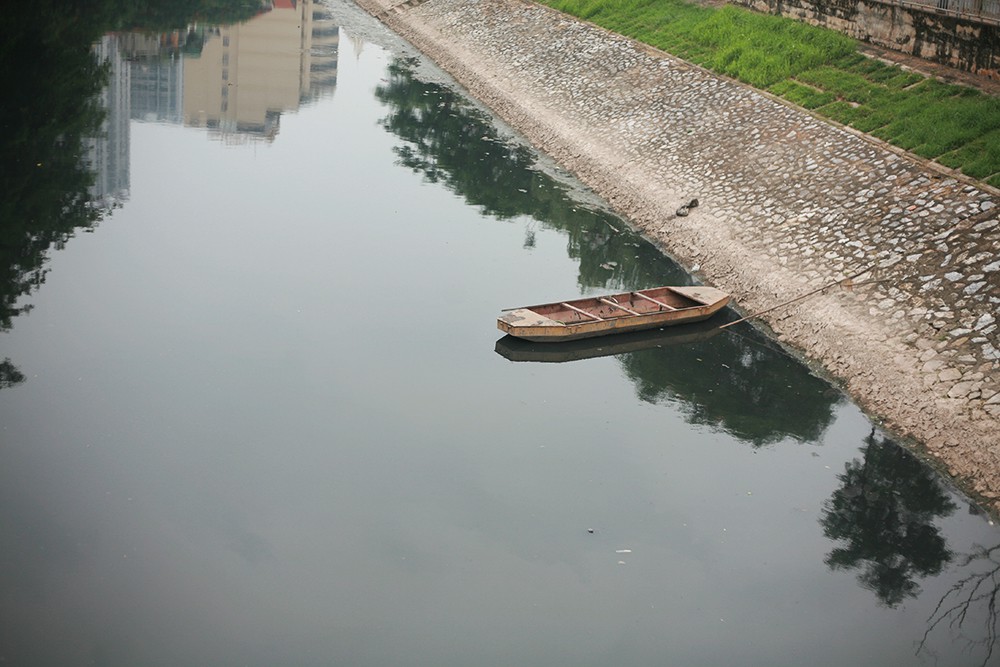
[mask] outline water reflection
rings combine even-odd
[[[270,2],[264,12],[258,2],[256,14],[244,22],[198,22],[186,27],[152,34],[140,30],[120,35],[119,57],[129,62],[131,101],[129,116],[134,120],[175,123],[208,129],[210,136],[231,144],[259,141],[272,142],[279,135],[281,114],[298,111],[301,106],[332,95],[337,81],[339,30],[325,7],[310,0]]]
[[[85,161],[93,173],[94,180],[89,192],[92,207],[106,211],[124,204],[130,196],[130,138],[129,113],[131,102],[130,69],[122,59],[119,36],[114,34],[106,34],[92,49],[97,62],[102,63],[108,74],[105,84],[98,98],[100,107],[104,112],[104,119],[97,133],[89,137],[86,143],[88,148]]]
[[[89,151],[88,138],[97,135],[106,114],[99,98],[108,78],[108,68],[101,64],[89,48],[103,28],[99,16],[91,16],[87,7],[52,2],[14,3],[5,9],[3,47],[4,62],[0,62],[0,86],[6,98],[0,109],[0,296],[0,330],[9,330],[14,317],[30,309],[22,300],[44,282],[48,251],[61,246],[78,230],[91,228],[101,217],[101,210],[90,205],[95,176],[85,159]]]
[[[788,438],[804,442],[817,442],[833,419],[833,407],[840,399],[839,393],[758,332],[747,327],[726,330],[723,335],[687,347],[645,351],[623,357],[621,361],[624,371],[635,384],[640,399],[650,402],[681,402],[689,422],[720,427],[737,437],[758,447]]]
[[[941,598],[929,619],[929,626],[919,644],[918,653],[925,652],[933,655],[930,644],[941,633],[951,634],[946,639],[949,643],[965,645],[968,652],[974,657],[982,656],[981,667],[987,667],[1000,645],[1000,543],[988,548],[980,547],[963,557],[959,566],[962,574]]]
[[[414,77],[412,60],[396,59],[389,68],[387,81],[375,93],[390,109],[382,125],[406,142],[394,149],[401,164],[423,175],[430,182],[441,183],[499,220],[527,217],[525,247],[533,248],[536,224],[563,232],[568,240],[567,254],[579,263],[578,283],[585,288],[635,289],[660,284],[689,284],[691,278],[607,212],[582,207],[568,192],[568,188],[537,168],[532,153],[520,143],[505,141],[484,115],[446,87]],[[690,422],[721,428],[757,446],[789,438],[815,442],[832,421],[832,407],[839,399],[835,391],[749,326],[708,341],[701,335],[683,345],[652,342],[644,352],[632,344],[658,336],[683,336],[693,331],[685,326],[684,331],[651,334],[637,339],[585,341],[576,346],[538,347],[505,340],[497,343],[497,353],[516,359],[556,360],[616,354],[642,401],[681,403]],[[733,315],[730,311],[695,331],[708,332]]]
[[[193,0],[123,4],[107,0],[46,0],[35,3],[17,3],[5,9],[0,67],[0,86],[7,96],[0,110],[0,313],[0,331],[10,330],[13,318],[31,309],[25,298],[45,281],[47,253],[64,245],[77,231],[90,229],[111,209],[124,204],[130,196],[130,119],[141,119],[209,127],[218,138],[237,143],[258,138],[275,139],[281,114],[331,94],[336,85],[339,30],[325,7],[310,0],[263,2],[259,0]],[[16,385],[25,379],[7,358],[0,387]]]
[[[820,523],[827,537],[842,543],[828,554],[826,562],[831,569],[859,570],[858,581],[888,607],[895,607],[908,598],[916,597],[921,589],[915,579],[938,575],[953,556],[934,520],[951,514],[957,508],[927,467],[900,446],[876,434],[874,429],[865,439],[861,457],[845,464],[845,472],[838,476],[841,486],[826,503]]]
[[[623,226],[622,222],[605,211],[584,206],[570,194],[568,187],[537,168],[534,153],[522,143],[506,141],[485,114],[447,87],[415,78],[412,59],[397,58],[388,68],[386,81],[376,88],[375,94],[389,109],[382,126],[406,142],[394,148],[401,164],[420,174],[429,182],[441,183],[486,214],[505,221],[523,217],[531,219],[526,225],[524,247],[534,248],[537,227],[561,231],[567,239],[567,255],[579,262],[578,281],[581,287],[606,289],[661,284],[690,284],[690,277],[673,263],[664,261],[661,253]]]
[[[104,31],[126,31],[133,30],[149,33],[168,32],[197,23],[212,25],[232,24],[246,21],[266,11],[272,3],[265,0],[143,0],[135,2],[118,2],[114,0],[90,0],[94,4],[100,4],[110,16]]]
[[[504,336],[496,342],[495,351],[508,360],[519,362],[561,363],[608,356],[617,356],[649,349],[688,344],[707,340],[723,333],[716,323],[703,322],[683,326],[621,334],[611,336],[558,343],[542,343],[527,341],[510,336]]]
[[[12,387],[24,382],[25,377],[9,358],[5,358],[0,364],[0,389]]]

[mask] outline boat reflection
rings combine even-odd
[[[521,362],[559,363],[631,353],[649,349],[703,342],[721,333],[717,322],[706,322],[674,327],[670,327],[573,341],[540,343],[527,341],[507,335],[497,340],[494,351],[510,361]]]

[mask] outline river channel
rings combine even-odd
[[[4,117],[0,361],[0,663],[19,666],[332,665],[574,665],[999,665],[1000,532],[987,515],[874,424],[834,387],[751,326],[716,329],[738,315],[729,310],[704,325],[562,347],[516,344],[494,328],[501,308],[694,280],[572,179],[496,121],[431,64],[347,0],[288,0],[242,24],[151,34],[114,30],[89,51],[107,59],[106,72],[7,49],[6,72],[25,70]],[[103,128],[94,141],[81,121],[96,108]]]

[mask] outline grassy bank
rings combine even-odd
[[[947,84],[860,55],[856,41],[839,33],[781,17],[759,14],[732,6],[709,8],[678,0],[541,0],[542,3],[770,92],[800,106],[993,185],[1000,188],[1000,100],[969,87]]]

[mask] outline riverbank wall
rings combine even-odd
[[[948,10],[950,3],[944,0],[932,5],[921,2],[902,2],[894,0],[732,0],[736,4],[762,12],[775,14],[840,31],[858,40],[990,78],[1000,80],[1000,24],[996,16]]]
[[[761,317],[782,342],[822,368],[871,414],[945,468],[961,486],[997,513],[1000,503],[1000,196],[984,186],[940,171],[931,164],[875,140],[817,118],[768,95],[592,25],[524,0],[355,0],[440,65],[480,101],[611,204],[619,214],[707,283],[731,293],[740,310],[752,314],[861,272],[851,290],[838,286]],[[680,218],[676,209],[694,197],[700,204]]]

